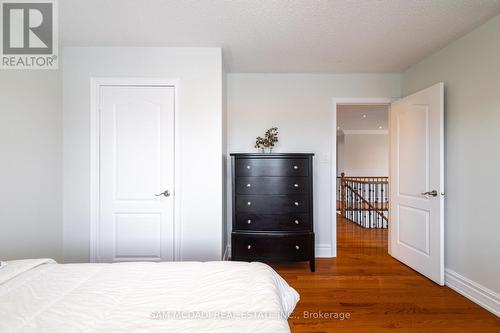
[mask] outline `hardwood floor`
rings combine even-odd
[[[387,229],[364,229],[339,217],[337,225],[338,255],[333,259],[318,259],[316,265],[316,273],[309,272],[307,263],[276,264],[272,266],[300,293],[301,299],[289,321],[292,332],[371,332],[454,332],[500,332],[500,319],[447,287],[440,287],[391,257],[387,253]],[[306,318],[308,314],[316,317],[321,313],[332,313],[333,318]],[[349,319],[336,319],[333,313],[350,315]]]

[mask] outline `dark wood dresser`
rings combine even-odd
[[[240,153],[242,154],[231,154],[232,162],[232,221],[231,256],[232,260],[247,261],[309,261],[311,271],[315,271],[315,253],[313,225],[313,153],[264,154]]]

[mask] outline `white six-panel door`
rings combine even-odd
[[[390,164],[391,202],[391,214],[390,247],[392,256],[439,284],[444,285],[444,127],[444,85],[440,83],[399,100],[391,105],[390,116],[390,142],[391,160]]]
[[[173,260],[174,238],[173,222],[174,216],[173,194],[174,178],[174,88],[154,86],[101,86],[99,93],[100,123],[99,148],[99,211],[97,261],[102,262],[131,261],[145,260],[150,261]]]

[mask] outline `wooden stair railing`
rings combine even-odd
[[[365,198],[358,193],[356,189],[353,188],[349,185],[345,185],[348,190],[352,191],[355,196],[361,200],[361,202],[367,205],[359,208],[363,210],[366,209],[375,211],[382,218],[388,222],[388,217],[384,215],[383,214],[384,210],[380,208],[376,207],[365,199]]]
[[[389,221],[388,182],[388,177],[347,177],[342,172],[341,177],[337,177],[338,198],[341,199],[337,203],[337,208],[344,217],[366,228],[387,228]]]

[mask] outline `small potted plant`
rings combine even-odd
[[[278,141],[278,128],[276,127],[272,127],[265,132],[264,138],[263,138],[259,136],[256,138],[255,148],[260,149],[261,149],[263,153],[271,153],[273,148]]]

